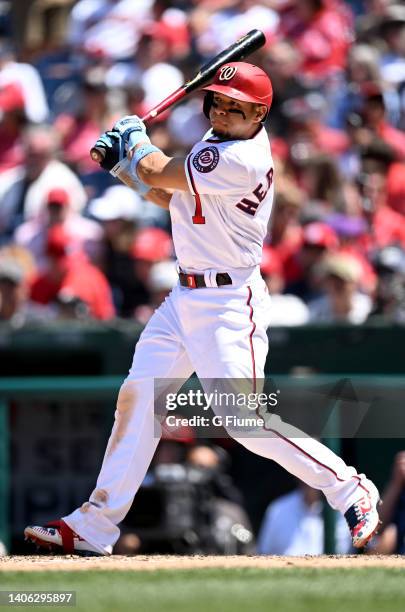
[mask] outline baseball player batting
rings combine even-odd
[[[263,123],[272,104],[272,86],[268,75],[258,67],[245,62],[230,62],[219,68],[211,85],[205,87],[204,111],[212,127],[184,159],[169,157],[150,142],[143,122],[136,116],[124,117],[95,144],[108,151],[103,165],[110,169],[119,161],[110,152],[125,147],[131,160],[130,171],[139,191],[170,211],[180,281],[150,320],[137,343],[131,369],[119,392],[114,424],[96,486],[88,501],[68,515],[44,527],[28,526],[24,535],[42,548],[67,553],[110,555],[120,533],[118,525],[126,515],[143,480],[158,443],[154,411],[154,379],[186,379],[195,371],[204,386],[209,379],[244,379],[251,382],[253,392],[263,377],[268,345],[266,329],[272,302],[259,271],[263,244],[272,208],[274,191],[274,168],[269,140]],[[286,425],[278,417],[261,436],[237,437],[237,441],[256,454],[274,460],[299,479],[323,492],[331,506],[344,514],[356,549],[365,546],[377,529],[379,494],[373,483],[319,442]]]

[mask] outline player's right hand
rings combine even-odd
[[[107,131],[101,135],[94,145],[94,147],[104,152],[103,160],[98,164],[104,169],[110,171],[118,162],[122,160],[125,155],[125,148],[124,143],[118,131]]]
[[[149,139],[146,133],[146,129],[145,125],[137,115],[132,115],[124,117],[115,123],[113,127],[113,131],[117,131],[120,135],[124,142],[128,152],[141,142],[148,142]]]

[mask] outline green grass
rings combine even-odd
[[[75,590],[77,594],[77,603],[75,608],[54,606],[50,609],[94,612],[104,611],[175,612],[262,612],[405,612],[405,572],[400,569],[361,568],[355,569],[320,569],[287,568],[270,570],[256,569],[207,569],[176,571],[166,570],[154,571],[116,571],[48,572],[0,572],[0,590]],[[0,609],[17,609],[4,606]]]

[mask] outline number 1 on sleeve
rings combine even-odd
[[[193,224],[205,224],[205,218],[202,214],[202,206],[200,197],[197,193],[194,197],[196,202],[196,205],[195,212],[192,218],[193,222]]]

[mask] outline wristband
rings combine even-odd
[[[151,144],[148,143],[138,147],[135,151],[133,157],[131,161],[131,171],[135,176],[139,178],[137,174],[137,167],[140,161],[145,157],[150,154],[154,152],[163,152],[159,148]]]
[[[150,189],[150,187],[141,182],[137,176],[131,172],[130,163],[127,157],[119,162],[112,168],[111,167],[110,173],[113,177],[118,179],[132,189],[136,190],[140,195],[144,196]]]
[[[128,132],[123,136],[123,140],[127,143],[127,149],[128,151],[132,149],[141,142],[146,142],[150,143],[150,140],[146,133],[147,132],[132,129],[131,132],[128,128]]]

